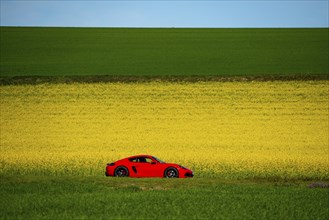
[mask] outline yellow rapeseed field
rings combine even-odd
[[[213,82],[181,83],[159,82],[132,83],[58,84],[23,85],[0,86],[1,124],[0,130],[1,164],[1,174],[91,175],[103,175],[106,163],[135,154],[150,154],[169,162],[175,162],[194,169],[196,176],[216,176],[226,178],[270,177],[289,178],[302,178],[329,179],[329,81],[292,81],[278,82]]]

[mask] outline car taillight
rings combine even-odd
[[[114,166],[116,164],[114,163],[108,163],[107,166]]]

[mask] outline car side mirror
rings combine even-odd
[[[157,163],[155,162],[151,162],[152,165],[155,165]]]

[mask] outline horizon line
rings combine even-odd
[[[138,27],[134,27],[116,26],[113,27],[109,26],[36,26],[30,25],[32,26],[22,25],[23,26],[15,25],[0,25],[0,27],[6,27],[27,28],[111,28],[116,29],[114,28],[121,29],[125,29],[123,28],[132,29],[244,29],[242,28],[249,29],[271,29],[269,28],[278,29],[282,29],[289,28],[293,29],[306,28],[310,29],[323,28],[329,28],[329,26],[307,27],[309,26],[301,27],[292,26],[290,27],[281,27],[277,26],[269,27],[252,27],[254,26],[246,27],[196,27],[188,27],[190,26],[182,27],[158,27],[154,26],[150,27],[141,27],[143,26]]]

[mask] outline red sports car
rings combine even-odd
[[[193,177],[193,171],[187,168],[177,164],[171,163],[166,163],[160,160],[153,156],[147,155],[136,155],[138,156],[133,156],[119,160],[115,162],[107,164],[106,169],[105,176],[129,177],[157,177],[178,178],[182,178]]]

